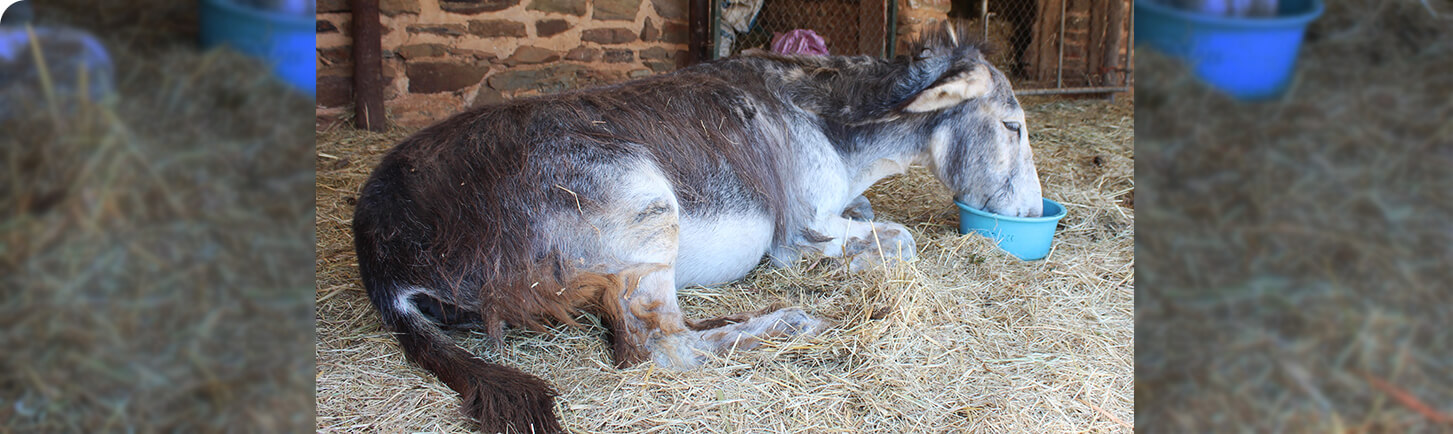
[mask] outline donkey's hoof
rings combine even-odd
[[[916,258],[916,245],[911,233],[902,225],[895,223],[879,223],[876,229],[876,246],[868,240],[853,239],[849,242],[847,252],[852,257],[848,262],[849,272],[859,272],[867,269],[885,265],[891,266],[900,261],[911,261]]]
[[[777,333],[783,336],[809,336],[815,334],[823,328],[825,322],[813,317],[802,310],[797,308],[789,308],[776,311],[772,315],[776,316],[773,327]]]

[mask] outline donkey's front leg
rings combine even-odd
[[[847,259],[850,271],[855,272],[874,266],[889,263],[889,259],[900,259],[906,261],[916,258],[916,245],[910,232],[901,224],[889,222],[862,222],[840,217],[829,217],[814,225],[813,232],[825,239],[809,240],[806,247],[820,252],[829,257],[841,257]]]

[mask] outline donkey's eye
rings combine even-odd
[[[1020,134],[1022,126],[1019,122],[1013,121],[1006,121],[1002,123],[1006,128],[1014,132],[1016,134]]]

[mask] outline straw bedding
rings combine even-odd
[[[196,48],[196,1],[134,3],[57,0],[36,3],[38,25],[61,23],[90,29],[104,42],[116,66],[117,98],[98,105],[0,99],[23,114],[0,122],[0,360],[0,432],[294,432],[308,429],[310,418],[310,267],[313,175],[307,156],[312,152],[309,99],[272,79],[262,63],[228,50],[201,52]]]
[[[1149,432],[1448,432],[1453,429],[1453,344],[1453,302],[1448,283],[1452,281],[1453,201],[1453,2],[1348,0],[1328,3],[1326,14],[1311,26],[1293,87],[1282,100],[1252,104],[1238,103],[1195,83],[1179,65],[1144,49],[1137,53],[1137,142],[1144,209],[1137,246],[1142,257],[1137,312],[1137,424]]]
[[[1132,107],[1123,99],[1118,105],[1102,101],[1025,101],[1045,194],[1069,207],[1052,254],[1045,261],[1023,262],[1007,257],[982,237],[956,235],[957,216],[947,191],[923,168],[886,181],[869,192],[879,218],[909,225],[920,245],[920,259],[909,267],[851,275],[837,262],[817,257],[783,269],[759,268],[741,282],[721,287],[684,289],[680,296],[687,314],[704,317],[756,310],[776,302],[797,306],[837,324],[817,338],[774,343],[762,349],[726,355],[693,372],[671,372],[648,364],[624,370],[614,369],[598,321],[585,316],[583,329],[562,328],[546,333],[511,331],[499,346],[480,335],[456,335],[460,344],[485,358],[521,368],[553,383],[562,394],[556,407],[566,427],[577,432],[792,432],[1125,431],[1132,422],[1133,207]],[[426,372],[406,362],[393,338],[382,328],[358,281],[349,225],[355,193],[383,152],[407,134],[403,130],[377,134],[336,127],[318,134],[317,245],[317,429],[321,431],[465,431],[471,428],[459,415],[456,395]]]

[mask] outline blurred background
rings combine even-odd
[[[1136,428],[1148,432],[1447,432],[1453,429],[1453,288],[1453,151],[1453,2],[1442,0],[1343,0],[1327,2],[1325,12],[1307,28],[1299,64],[1282,96],[1259,102],[1241,102],[1195,79],[1184,64],[1139,44],[1136,55],[1136,176],[1140,189],[1137,232]]]
[[[299,432],[312,428],[313,141],[310,91],[263,60],[221,43],[203,49],[199,0],[108,1],[34,0],[23,16],[7,14],[0,28],[0,289],[0,432]]]

